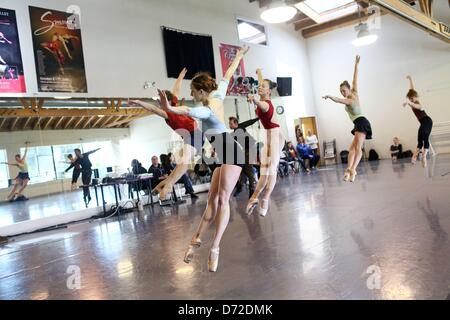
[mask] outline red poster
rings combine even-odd
[[[15,11],[6,9],[0,9],[0,93],[22,93],[26,92],[25,80],[21,55]]]
[[[235,73],[230,82],[228,90],[227,95],[236,96],[242,95],[247,96],[250,92],[250,87],[249,79],[246,78],[245,73],[244,62],[242,59]],[[224,76],[228,68],[235,58],[236,54],[240,47],[231,45],[224,44],[220,44],[220,51],[223,74]]]

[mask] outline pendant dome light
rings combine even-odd
[[[273,24],[286,22],[290,20],[297,14],[297,10],[295,7],[287,5],[285,1],[279,0],[278,1],[274,1],[270,4],[267,9],[263,11],[261,15],[261,19],[268,23],[272,23]]]
[[[353,45],[357,47],[366,46],[372,44],[376,42],[379,36],[375,34],[371,34],[368,27],[368,24],[360,19],[360,22],[355,28],[355,30],[357,33],[357,37],[352,42]],[[361,18],[360,8],[358,5],[358,13],[360,18]]]

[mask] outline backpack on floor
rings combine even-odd
[[[348,162],[348,158],[349,152],[346,150],[344,150],[340,152],[341,161],[343,164],[347,164]]]
[[[368,160],[371,161],[375,161],[379,160],[379,156],[377,152],[373,149],[372,148],[369,152],[369,156]]]

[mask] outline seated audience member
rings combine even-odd
[[[300,138],[297,147],[297,152],[298,156],[304,160],[307,160],[309,163],[309,168],[314,169],[319,161],[320,160],[320,156],[314,154],[311,148],[305,143],[305,139],[304,138]]]
[[[161,164],[159,164],[159,160],[157,156],[153,156],[151,159],[152,164],[149,169],[148,173],[153,175],[153,177],[151,180],[151,186],[153,190],[161,181],[166,179],[167,175],[164,170]]]
[[[393,142],[393,146],[392,144],[390,148],[391,154],[391,159],[394,160],[401,159],[403,156],[403,149],[402,144],[399,143],[399,141],[398,137],[394,137]]]
[[[316,135],[313,134],[311,130],[308,130],[306,139],[306,143],[309,145],[312,150],[314,155],[318,155],[318,144],[319,142]]]
[[[299,164],[301,164],[300,165],[304,171],[307,171],[304,160],[298,155],[296,150],[292,142],[290,141],[288,141],[286,146],[288,154],[289,162],[295,161],[294,162]],[[294,171],[297,172],[299,172],[298,167],[296,164],[294,167]]]
[[[186,195],[190,195],[194,199],[199,197],[195,194],[193,187],[192,182],[187,174],[186,173],[179,179],[178,183],[183,184],[185,188],[186,192]],[[164,160],[163,167],[166,173],[166,174],[170,175],[170,173],[174,170],[176,166],[175,159],[174,155],[171,153],[169,153]]]
[[[281,155],[279,163],[279,173],[281,177],[284,177],[289,175],[289,163],[288,158],[289,160],[288,152],[284,150],[281,153]]]
[[[132,173],[135,175],[147,174],[147,171],[137,159],[133,159],[131,163]],[[144,190],[147,193],[149,185],[149,181],[147,180],[141,180],[143,181],[136,182],[132,184],[132,186],[133,190],[138,191]]]

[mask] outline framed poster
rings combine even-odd
[[[245,74],[244,60],[242,59],[235,73],[231,79],[227,93],[227,95],[234,96],[247,96],[251,91],[255,80],[252,78],[246,77]],[[241,47],[230,45],[224,44],[220,44],[220,50],[222,69],[224,75],[235,58],[236,54]]]
[[[77,14],[30,6],[29,9],[36,69],[39,92],[60,92],[83,93],[87,93],[87,85],[83,52],[80,22]]]
[[[22,60],[18,32],[16,16],[14,10],[11,10],[0,8],[0,93],[26,93],[26,87]]]

